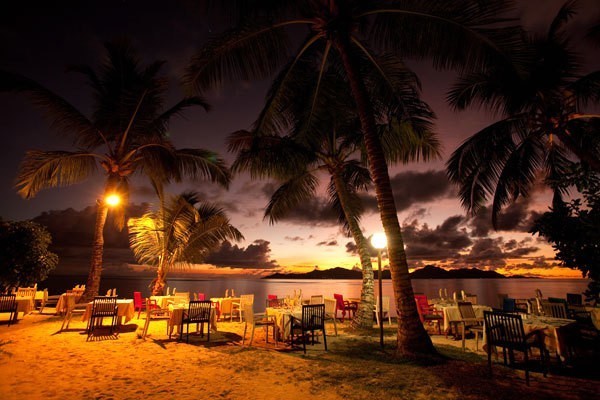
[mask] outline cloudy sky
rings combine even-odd
[[[495,120],[493,115],[475,111],[454,112],[445,105],[444,98],[454,73],[433,71],[427,64],[408,61],[423,81],[423,97],[438,115],[436,128],[443,143],[443,158],[434,162],[391,167],[390,174],[411,267],[433,264],[454,268],[475,267],[495,269],[503,273],[580,277],[579,272],[557,267],[549,244],[527,233],[531,220],[548,208],[549,196],[542,188],[507,209],[501,219],[498,231],[492,230],[488,210],[474,217],[466,216],[456,197],[456,189],[449,184],[443,169],[448,156],[466,137]],[[190,57],[218,28],[193,1],[164,2],[107,0],[100,2],[65,1],[56,6],[57,2],[28,2],[27,6],[4,2],[0,5],[0,68],[15,71],[38,81],[87,112],[90,104],[82,77],[65,72],[65,66],[75,64],[97,65],[103,54],[103,42],[124,34],[131,38],[145,61],[167,60],[164,71],[172,80],[170,95],[173,103],[182,96],[177,80]],[[219,203],[227,210],[232,222],[245,236],[245,242],[225,244],[199,268],[208,272],[222,274],[249,273],[258,274],[280,270],[307,270],[339,266],[351,268],[358,263],[351,240],[343,235],[324,198],[318,198],[291,213],[286,220],[272,226],[263,218],[264,208],[276,185],[267,181],[252,181],[245,175],[236,176],[229,192],[209,183],[190,182],[168,188],[173,194],[186,189],[198,190],[206,200]],[[43,220],[53,227],[57,242],[74,246],[87,246],[93,222],[93,205],[102,190],[102,179],[98,178],[77,186],[43,191],[35,199],[23,200],[15,192],[14,181],[20,160],[28,149],[71,149],[69,142],[49,130],[41,115],[24,97],[0,93],[0,130],[3,140],[0,150],[0,217],[17,220],[33,218],[49,210]],[[171,124],[171,137],[177,147],[194,147],[215,150],[231,163],[233,157],[225,152],[224,139],[232,132],[250,127],[259,112],[269,81],[231,83],[207,96],[213,108],[210,112],[195,110]],[[552,17],[563,2],[554,0],[522,1],[518,8],[524,24],[531,30],[539,29]],[[362,223],[366,236],[381,230],[372,190],[364,195],[366,210]],[[600,16],[596,0],[585,0],[573,26],[574,32],[581,32]],[[139,179],[134,182],[133,204],[156,202],[146,181]],[[107,247],[124,248],[127,237],[108,231],[115,239]],[[588,67],[598,69],[600,62],[597,51],[588,55]]]

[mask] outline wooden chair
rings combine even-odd
[[[83,316],[86,310],[87,305],[86,303],[78,304],[77,303],[81,296],[72,293],[66,295],[65,300],[66,304],[64,317],[59,333],[69,328],[69,325],[74,315],[79,315]]]
[[[338,335],[336,319],[336,315],[335,317],[336,311],[337,301],[334,299],[324,299],[325,309],[325,320],[327,321],[331,320],[333,321],[335,336],[337,337]]]
[[[281,298],[280,299],[276,298],[272,299],[266,299],[266,307],[269,308],[280,308],[285,306],[285,299]]]
[[[8,327],[13,322],[17,321],[17,311],[16,294],[0,294],[0,313],[9,313]]]
[[[211,311],[212,301],[190,301],[187,312],[184,311],[180,327],[180,340],[182,340],[183,332],[183,326],[187,324],[186,341],[189,344],[189,324],[200,324],[200,334],[203,335],[204,323],[207,323],[207,341],[210,341],[210,331]]]
[[[244,332],[242,340],[242,346],[245,340],[247,330],[249,325],[251,326],[251,333],[249,342],[248,346],[251,346],[254,338],[254,333],[256,326],[260,326],[265,327],[266,331],[266,343],[268,343],[269,333],[269,327],[273,327],[273,334],[276,347],[278,344],[278,328],[276,323],[275,316],[268,316],[263,313],[261,314],[254,314],[252,304],[245,303],[243,306],[244,307],[245,323]]]
[[[310,297],[310,302],[308,303],[312,305],[315,304],[324,304],[324,299],[323,295],[314,295]]]
[[[530,350],[535,347],[539,349],[542,364],[547,363],[548,357],[544,344],[543,335],[539,330],[535,330],[525,335],[521,316],[509,313],[484,311],[484,324],[486,332],[487,342],[488,365],[490,374],[492,373],[491,364],[491,356],[494,346],[502,347],[503,353],[504,365],[507,365],[507,349],[509,354],[510,365],[514,365],[514,351],[518,351],[524,353],[524,366],[525,370],[526,384],[529,385],[529,371],[528,367]],[[544,377],[547,375],[546,365],[543,370]]]
[[[559,302],[554,302],[542,300],[541,304],[544,315],[555,318],[559,318],[566,319],[568,318],[567,307],[566,309],[565,303]]]
[[[357,309],[357,304],[353,303],[343,299],[343,295],[339,294],[333,294],[336,301],[336,310],[335,315],[337,319],[338,310],[342,312],[342,316],[341,321],[343,324],[346,312],[353,317]]]
[[[468,302],[458,302],[458,307],[461,318],[460,323],[462,327],[462,350],[465,351],[465,334],[467,329],[470,331],[475,333],[476,339],[476,352],[478,349],[479,334],[483,335],[483,318],[477,318],[473,308],[472,303]]]
[[[317,304],[315,305],[302,305],[302,316],[300,320],[296,318],[292,317],[291,330],[291,345],[293,348],[294,342],[294,330],[300,330],[299,338],[300,336],[302,339],[304,355],[306,353],[306,333],[311,332],[312,343],[314,346],[315,340],[315,330],[321,330],[323,334],[323,339],[325,351],[327,351],[327,347],[325,327],[325,304]]]
[[[96,328],[102,326],[104,318],[111,318],[110,333],[111,335],[117,326],[118,311],[117,298],[113,296],[108,297],[106,296],[95,296],[92,306],[92,309],[87,330],[89,340]]]
[[[567,303],[569,306],[572,305],[580,306],[583,305],[583,299],[581,294],[577,293],[567,293],[566,296]]]
[[[242,322],[244,307],[246,304],[251,304],[249,305],[253,306],[254,300],[254,294],[244,294],[246,295],[241,295],[240,298],[239,302],[233,302],[232,304],[233,308],[232,313],[236,312],[236,310],[239,314],[240,323],[241,322]]]
[[[149,298],[145,298],[146,314],[146,319],[141,338],[145,339],[151,321],[159,320],[163,320],[167,321],[167,334],[169,334],[169,321],[171,317],[171,313],[168,308],[164,309],[160,308],[156,302],[156,301]]]
[[[387,316],[388,322],[388,324],[391,325],[390,302],[390,297],[388,296],[383,296],[382,299],[382,308],[383,316],[384,320]],[[377,324],[378,326],[380,323],[380,319],[379,321],[380,316],[379,309],[379,296],[377,296],[375,300],[375,310],[374,310],[376,318]]]
[[[439,310],[436,310],[433,306],[429,304],[426,295],[415,295],[414,297],[421,322],[425,325],[427,323],[437,323],[438,328],[438,332],[441,336],[441,325],[444,321],[443,311]]]
[[[231,298],[225,298],[221,300],[220,307],[220,315],[224,321],[226,315],[229,315],[231,323],[233,316],[233,302]]]

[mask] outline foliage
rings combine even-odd
[[[503,207],[523,196],[527,196],[541,174],[548,180],[555,180],[568,169],[571,160],[578,159],[600,173],[600,141],[596,133],[600,127],[600,115],[588,113],[586,109],[600,101],[600,71],[583,72],[583,65],[566,27],[576,13],[576,3],[568,0],[559,11],[543,36],[522,32],[523,43],[509,54],[512,63],[495,65],[484,70],[462,75],[449,94],[448,99],[458,110],[471,106],[484,106],[502,115],[501,119],[474,134],[456,149],[447,163],[448,175],[459,187],[462,204],[469,212],[476,213],[492,196],[492,223],[497,227],[497,219]],[[558,195],[564,194],[563,187],[555,187]]]
[[[157,266],[157,278],[152,284],[160,287],[152,292],[161,292],[166,274],[175,267],[185,268],[191,263],[200,263],[210,252],[214,250],[225,240],[241,241],[244,236],[232,225],[223,210],[206,202],[200,202],[197,192],[185,192],[178,196],[172,196],[162,206],[159,210],[146,212],[141,218],[133,218],[128,221],[130,236],[130,245],[137,259],[141,263]]]
[[[49,251],[48,247],[51,243],[52,239],[45,227],[31,221],[13,222],[0,220],[0,262],[0,292],[10,287],[29,286],[45,279],[48,275],[58,265],[58,256],[54,253]]]
[[[536,220],[531,232],[547,239],[552,245],[556,253],[556,257],[566,267],[581,270],[583,276],[592,280],[586,293],[587,297],[598,302],[600,293],[600,178],[597,174],[591,173],[580,168],[576,168],[567,178],[560,182],[561,186],[566,187],[573,185],[577,187],[582,196],[565,203],[562,199],[555,199],[553,207]]]

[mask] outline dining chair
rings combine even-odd
[[[0,313],[9,313],[8,327],[13,322],[17,320],[17,311],[16,294],[0,294]]]
[[[333,294],[336,301],[336,318],[338,311],[342,311],[342,315],[341,322],[343,323],[347,311],[348,315],[353,317],[357,309],[357,303],[351,303],[343,298],[343,295],[339,294]]]
[[[247,330],[249,325],[251,327],[251,331],[250,338],[248,346],[250,347],[253,341],[255,329],[257,326],[261,326],[265,327],[266,331],[266,343],[268,343],[269,333],[269,327],[273,327],[273,334],[276,347],[278,344],[278,327],[276,321],[275,316],[268,316],[264,313],[258,314],[254,314],[252,305],[247,303],[242,306],[244,307],[245,323],[244,331],[242,339],[242,345],[244,345]]]
[[[547,376],[547,364],[549,357],[544,345],[543,333],[537,329],[525,335],[522,319],[520,315],[510,313],[491,311],[484,311],[484,324],[486,333],[487,343],[488,366],[490,376],[492,373],[492,366],[491,357],[494,347],[502,347],[503,353],[504,365],[514,366],[514,351],[518,351],[524,353],[524,366],[525,370],[526,384],[529,385],[529,353],[532,348],[539,348],[541,362],[544,366],[543,375]],[[507,349],[509,352],[509,357],[510,363],[507,365]]]
[[[183,326],[187,324],[186,341],[189,344],[189,324],[200,324],[200,334],[203,335],[204,323],[207,323],[207,341],[210,341],[210,321],[212,301],[189,301],[188,310],[183,312],[180,328],[180,340],[182,340],[183,332]]]
[[[241,295],[239,301],[234,301],[232,304],[233,308],[232,309],[232,313],[236,312],[236,310],[239,314],[239,321],[242,322],[243,313],[245,304],[249,304],[253,306],[254,300],[254,294],[243,294],[245,295]]]
[[[169,334],[169,321],[171,318],[171,311],[167,308],[160,308],[156,302],[156,301],[146,297],[145,303],[146,307],[146,319],[142,333],[141,339],[145,339],[148,331],[149,325],[151,321],[162,320],[167,321],[167,334]]]
[[[337,337],[338,335],[336,319],[336,310],[337,302],[335,299],[327,298],[325,300],[324,298],[325,312],[325,319],[326,321],[331,320],[333,321],[334,327],[335,336]]]
[[[542,300],[541,303],[544,315],[555,318],[559,318],[566,319],[568,318],[567,309],[565,303],[559,302],[553,302],[545,300]]]
[[[421,321],[424,325],[427,323],[437,323],[438,328],[438,332],[441,336],[441,325],[444,321],[444,315],[442,311],[436,309],[431,305],[429,303],[426,295],[422,294],[414,295],[418,313]]]
[[[390,297],[388,296],[383,296],[382,299],[382,308],[383,316],[384,320],[387,317],[389,325],[391,325],[390,302]],[[379,308],[379,296],[377,296],[375,300],[375,307],[374,311],[376,317],[377,325],[381,324],[379,319],[380,317]]]
[[[476,345],[476,352],[478,349],[479,334],[483,335],[483,318],[477,318],[475,312],[473,308],[472,303],[468,302],[458,302],[458,307],[461,318],[459,322],[462,327],[462,350],[465,351],[466,330],[468,330],[475,333]]]
[[[104,318],[111,318],[110,334],[112,334],[117,325],[118,309],[117,302],[117,298],[113,296],[108,297],[104,296],[98,296],[93,299],[92,308],[87,330],[88,336],[88,341],[96,328],[102,326]]]
[[[310,303],[308,304],[324,304],[324,296],[322,295],[312,295],[310,298]]]
[[[64,309],[65,311],[62,324],[59,332],[68,329],[73,316],[76,315],[82,315],[86,312],[87,303],[76,304],[80,297],[79,295],[73,293],[65,295],[64,299],[66,304]]]
[[[327,345],[325,327],[325,304],[318,304],[314,305],[302,305],[302,315],[300,321],[296,318],[292,317],[291,330],[291,346],[294,347],[294,329],[300,332],[297,337],[302,339],[303,349],[305,355],[306,353],[306,334],[310,332],[311,336],[311,343],[315,345],[315,331],[318,330],[322,331],[325,351],[327,351]]]

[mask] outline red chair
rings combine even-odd
[[[441,334],[441,325],[444,321],[443,311],[439,310],[436,310],[433,306],[428,303],[427,296],[418,294],[414,296],[418,311],[421,322],[424,324],[427,322],[431,323],[436,322],[438,326],[438,333]]]
[[[336,301],[336,308],[334,316],[337,318],[338,311],[342,311],[342,315],[341,322],[343,323],[347,310],[350,317],[351,313],[353,318],[358,306],[356,303],[352,303],[348,301],[343,299],[343,295],[339,294],[333,294]]]
[[[205,301],[205,295],[204,293],[200,293],[199,291],[198,296],[198,301]]]
[[[277,295],[269,294],[268,295],[267,299],[270,300],[274,300],[278,298]]]
[[[138,320],[140,317],[141,311],[146,309],[146,303],[143,299],[141,293],[142,292],[134,292],[134,311],[138,311]],[[160,309],[160,308],[155,302],[150,304],[150,309]]]

